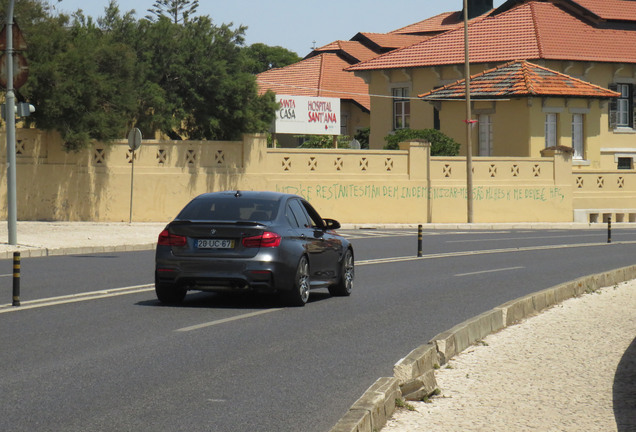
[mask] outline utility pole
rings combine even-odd
[[[467,194],[467,223],[473,223],[473,184],[472,161],[472,126],[474,122],[472,119],[470,91],[470,75],[469,52],[468,23],[468,0],[463,0],[464,18],[464,34],[465,56],[465,83],[466,105],[466,141],[467,145],[466,156],[466,164],[467,180],[466,184]]]
[[[6,109],[6,129],[7,151],[7,189],[8,211],[7,217],[8,229],[8,243],[11,245],[17,245],[17,198],[16,175],[16,152],[15,145],[16,139],[15,116],[15,106],[13,58],[13,32],[14,10],[14,0],[10,0],[7,13],[6,32],[6,42],[7,46],[6,53],[7,78]]]

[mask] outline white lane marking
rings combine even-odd
[[[367,239],[371,239],[391,237],[400,237],[417,235],[417,232],[403,232],[399,233],[377,232],[369,233],[363,232],[365,233],[339,233],[344,237],[351,240]]]
[[[208,327],[226,323],[238,320],[245,319],[261,315],[279,311],[284,310],[281,308],[277,308],[273,309],[268,309],[234,316],[223,319],[213,321],[182,328],[175,330],[177,332],[186,332],[200,329]]]
[[[355,262],[356,266],[413,261],[439,258],[456,257],[474,255],[494,254],[543,250],[576,248],[587,247],[593,247],[632,244],[636,244],[636,241],[622,241],[624,242],[604,243],[587,243],[567,245],[556,245],[510,248],[485,250],[467,251],[454,252],[435,254],[429,254],[421,257],[413,256],[374,259],[364,260]]]
[[[12,274],[0,274],[0,277],[11,277],[14,275]]]
[[[526,268],[522,266],[516,266],[518,267],[513,267],[496,269],[486,270],[473,272],[457,274],[453,275],[456,277],[461,277],[465,276],[483,274],[499,272],[521,269]]]
[[[54,297],[25,301],[20,301],[21,305],[17,307],[12,306],[12,304],[8,304],[0,305],[0,313],[6,313],[11,312],[64,304],[99,299],[150,291],[154,290],[154,284],[140,285],[125,287],[101,290],[70,295]]]
[[[586,234],[574,236],[570,235],[552,236],[540,236],[509,238],[499,238],[477,239],[451,240],[446,241],[446,243],[459,243],[478,242],[482,242],[489,241],[487,242],[500,241],[514,241],[523,240],[546,239],[571,238],[576,237],[576,238],[587,237],[601,237],[602,239],[603,234],[597,234]]]

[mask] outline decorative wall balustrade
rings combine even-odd
[[[250,189],[276,190],[300,194],[308,198],[325,213],[344,222],[377,223],[464,222],[467,196],[466,161],[463,157],[428,157],[427,145],[411,143],[398,150],[302,149],[269,149],[263,136],[247,136],[240,142],[184,141],[143,141],[142,146],[133,153],[124,139],[110,144],[98,143],[91,148],[77,153],[64,153],[59,137],[49,133],[32,130],[18,130],[16,146],[20,202],[19,217],[23,219],[128,220],[131,165],[135,163],[136,220],[169,220],[192,196],[213,190]],[[540,158],[474,157],[472,161],[473,188],[476,222],[571,221],[577,210],[586,211],[600,221],[608,215],[616,220],[632,221],[636,216],[636,171],[573,171],[567,154]],[[0,201],[6,188],[0,184]],[[7,156],[0,153],[0,162]]]
[[[408,151],[380,151],[340,150],[332,149],[328,150],[292,149],[268,149],[267,153],[268,161],[268,171],[273,173],[286,174],[351,174],[370,175],[375,174],[390,175],[408,175],[408,163],[409,155]]]

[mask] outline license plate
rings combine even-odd
[[[234,240],[220,239],[198,239],[195,243],[195,248],[206,249],[230,249],[234,247]]]

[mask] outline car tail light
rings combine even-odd
[[[156,268],[157,272],[162,273],[173,273],[177,271],[175,269],[163,268]]]
[[[275,248],[279,246],[282,238],[279,234],[271,232],[264,232],[263,234],[256,236],[247,237],[243,238],[242,243],[244,247],[249,248],[256,248],[260,247],[267,248]]]
[[[176,235],[171,233],[166,229],[160,233],[158,240],[158,245],[167,246],[175,246],[182,247],[186,245],[187,241],[185,236]]]

